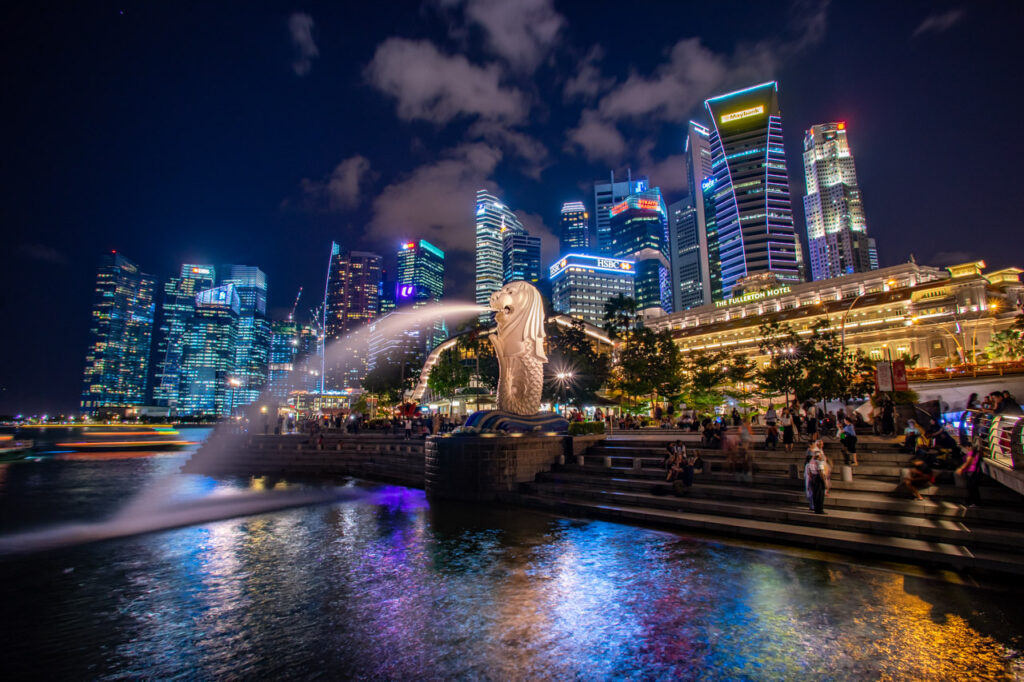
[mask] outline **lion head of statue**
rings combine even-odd
[[[543,361],[547,360],[544,350],[544,309],[542,297],[536,287],[526,281],[515,281],[507,284],[489,297],[490,309],[496,312],[495,319],[498,327],[497,334],[500,345],[499,354],[510,356],[525,352],[533,353]]]

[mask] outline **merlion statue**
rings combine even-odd
[[[528,416],[537,414],[540,409],[544,375],[543,366],[547,359],[544,350],[544,326],[545,316],[542,298],[536,287],[526,281],[513,281],[492,294],[489,301],[491,309],[496,312],[497,332],[490,336],[499,365],[499,376],[497,394],[497,410],[517,415]]]

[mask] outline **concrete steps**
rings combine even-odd
[[[823,528],[828,528],[916,539],[934,542],[949,542],[977,548],[987,548],[1007,552],[1024,552],[1024,532],[972,522],[965,519],[917,514],[913,508],[902,512],[894,510],[871,511],[849,506],[849,501],[842,505],[831,505],[831,495],[826,501],[827,515],[817,515],[808,510],[806,498],[795,495],[784,502],[757,502],[717,495],[655,495],[648,491],[625,490],[620,488],[598,489],[586,484],[554,480],[536,482],[530,491],[540,495],[581,500],[602,504],[625,505],[699,513],[720,517],[724,516]]]
[[[956,568],[1024,575],[1024,562],[1021,555],[981,549],[974,550],[959,544],[929,541],[830,528],[825,528],[745,518],[738,518],[623,504],[596,504],[588,500],[572,497],[551,497],[543,495],[524,494],[518,499],[522,503],[549,511],[574,515],[590,516],[628,522],[651,524],[698,530],[703,532],[868,556],[892,558],[921,563],[934,564]]]

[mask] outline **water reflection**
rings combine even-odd
[[[253,677],[305,678],[320,670],[332,677],[435,678],[692,678],[775,679],[828,678],[999,679],[1021,674],[1017,653],[1024,627],[1015,594],[944,583],[880,570],[708,542],[603,522],[573,521],[520,510],[426,503],[420,491],[380,486],[367,502],[283,511],[0,562],[0,617],[14,637],[7,668],[16,676],[79,678]],[[40,487],[53,492],[60,481],[77,483],[64,491],[64,502],[95,511],[91,473],[39,469],[30,475],[9,472],[0,489],[0,509],[33,499]],[[123,486],[152,474],[152,469],[104,469]],[[211,486],[275,487],[279,481],[207,482]],[[90,467],[97,463],[62,462],[63,467]]]

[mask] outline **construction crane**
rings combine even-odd
[[[294,301],[293,306],[288,316],[288,321],[294,321],[295,317],[295,313],[304,288],[300,286]]]

